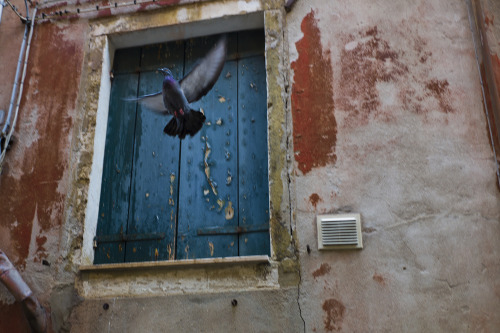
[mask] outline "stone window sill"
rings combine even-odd
[[[81,296],[88,299],[95,298],[120,297],[142,297],[163,296],[179,294],[191,294],[251,290],[274,289],[279,288],[277,263],[273,262],[268,256],[246,256],[240,257],[194,259],[171,261],[145,262],[92,265],[79,266],[80,273],[76,283],[77,289]]]
[[[125,270],[150,269],[156,268],[161,269],[197,268],[207,266],[221,266],[244,265],[270,264],[270,258],[266,255],[261,255],[257,256],[248,256],[236,257],[214,258],[188,259],[181,260],[163,261],[133,262],[109,264],[87,265],[83,265],[78,268],[82,272],[91,272],[104,271]]]

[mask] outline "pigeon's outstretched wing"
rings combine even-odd
[[[217,80],[221,72],[225,62],[227,46],[227,37],[224,35],[217,43],[213,49],[181,80],[180,85],[188,102],[190,103],[198,100],[209,92]]]
[[[167,110],[164,104],[163,99],[162,91],[155,93],[141,96],[137,98],[127,98],[123,100],[128,101],[136,101],[150,110],[161,113],[163,113],[167,112]]]

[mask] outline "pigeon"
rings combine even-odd
[[[162,90],[156,93],[140,96],[141,97],[125,100],[132,101],[136,101],[150,110],[164,114],[173,115],[172,119],[168,122],[164,129],[165,133],[173,137],[177,136],[183,140],[187,134],[194,136],[202,127],[206,118],[203,112],[192,109],[189,104],[198,100],[207,94],[212,88],[218,79],[225,63],[227,46],[227,38],[224,34],[216,44],[194,67],[188,74],[178,81],[173,76],[171,71],[167,68],[160,68],[157,70],[164,75]]]

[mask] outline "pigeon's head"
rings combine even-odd
[[[173,77],[173,75],[171,71],[169,70],[171,69],[165,68],[158,68],[158,71],[165,75],[165,76],[169,76]]]

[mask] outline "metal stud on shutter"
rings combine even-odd
[[[318,239],[318,249],[321,250],[349,249],[360,249],[363,247],[362,243],[362,239],[360,218],[360,214],[337,214],[335,215],[320,215],[317,217]]]

